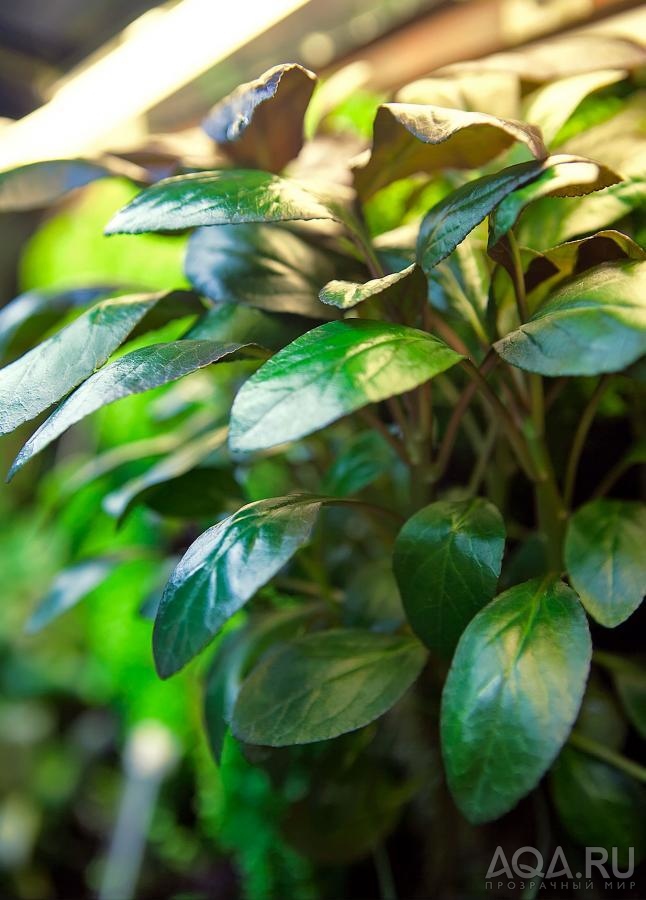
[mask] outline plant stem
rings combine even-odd
[[[380,890],[381,900],[397,900],[397,895],[392,870],[386,849],[383,844],[379,843],[373,850],[373,859]]]
[[[564,486],[564,502],[567,508],[571,508],[576,482],[578,466],[585,442],[599,405],[601,399],[610,382],[610,375],[604,375],[599,380],[581,416],[573,439],[567,464]]]
[[[380,278],[384,276],[384,270],[372,245],[372,242],[362,226],[353,218],[347,218],[344,223],[346,226],[347,231],[353,242],[363,257],[366,264],[373,278]]]
[[[365,408],[359,411],[359,414],[370,427],[378,431],[381,435],[407,466],[412,465],[408,455],[404,444],[393,435],[385,424],[373,410]]]
[[[512,269],[509,273],[513,283],[516,302],[520,323],[523,324],[529,317],[529,313],[527,305],[524,275],[522,265],[519,247],[515,236],[511,230],[507,236],[512,265]]]
[[[471,355],[469,349],[453,328],[431,310],[428,316],[431,328],[454,350],[467,358]]]
[[[617,768],[638,781],[646,784],[646,767],[631,760],[577,731],[573,731],[570,736],[569,743],[578,749]]]

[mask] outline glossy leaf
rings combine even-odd
[[[204,648],[229,618],[243,606],[309,539],[324,499],[310,495],[294,494],[286,497],[252,503],[206,531],[191,545],[174,571],[165,589],[155,623],[153,638],[153,651],[158,672],[163,679],[177,671]]]
[[[461,356],[428,333],[395,324],[366,320],[347,320],[323,325],[302,336],[269,360],[246,382],[236,397],[232,410],[230,446],[236,451],[259,450],[302,437],[359,408],[411,389],[456,364]]]
[[[128,353],[101,369],[89,378],[55,410],[26,443],[14,461],[9,474],[9,479],[35,455],[40,452],[72,425],[98,409],[125,397],[143,392],[178,379],[198,369],[220,360],[262,355],[258,348],[252,345],[222,344],[210,341],[195,341],[183,340],[162,344],[153,344]]]
[[[97,304],[54,335],[0,371],[0,433],[6,433],[38,415],[92,374],[123,342],[147,313],[151,311],[163,295],[157,294],[145,294],[108,299]]]
[[[229,156],[239,165],[256,167],[275,172],[279,171],[299,153],[303,143],[303,119],[317,80],[315,74],[297,64],[284,64],[273,67],[258,78],[237,88],[213,107],[201,125],[207,134],[220,144]]]
[[[570,836],[582,846],[606,848],[609,854],[614,851],[619,865],[624,866],[628,863],[629,848],[633,848],[633,862],[639,862],[646,852],[646,822],[643,812],[646,801],[646,791],[637,781],[612,766],[567,746],[561,754],[550,775],[550,792],[560,819]]]
[[[32,290],[21,294],[0,308],[0,353],[4,353],[24,329],[33,337],[39,337],[70,309],[83,306],[114,293],[119,293],[115,287],[96,286],[58,291],[46,290]]]
[[[382,304],[391,304],[396,309],[400,309],[408,297],[425,300],[427,289],[426,281],[416,264],[399,271],[362,283],[337,280],[331,281],[320,290],[319,298],[324,303],[342,309],[349,309],[367,300],[378,298]]]
[[[625,621],[640,605],[646,593],[646,558],[644,554],[644,541],[646,537],[646,504],[618,500],[600,499],[588,503],[575,512],[568,525],[565,544],[565,564],[572,584],[589,614],[604,627],[615,627]]]
[[[235,736],[248,743],[275,746],[307,743],[329,739],[365,726],[389,710],[418,677],[427,657],[423,647],[413,638],[341,629],[307,635],[279,646],[259,663],[242,685],[234,710],[231,728]]]
[[[0,173],[0,212],[21,211],[44,208],[48,206],[69,192],[102,178],[119,176],[141,181],[147,181],[146,172],[137,166],[116,158],[111,157],[101,161],[94,161],[79,159],[63,159],[32,163],[8,170]]]
[[[375,120],[372,152],[366,166],[355,169],[355,184],[360,195],[366,199],[386,184],[417,172],[433,172],[444,168],[465,169],[478,168],[496,157],[518,141],[524,144],[532,155],[540,159],[547,155],[539,133],[536,129],[513,120],[507,120],[486,114],[426,105],[391,103],[380,106]]]
[[[505,543],[505,527],[499,511],[488,501],[478,498],[465,501],[439,501],[425,507],[410,518],[399,533],[395,543],[393,565],[407,618],[416,634],[429,648],[446,657],[450,657],[465,627],[475,614],[493,598],[500,573]]]
[[[119,562],[116,558],[99,557],[84,560],[66,568],[59,572],[49,590],[29,619],[25,627],[27,632],[32,634],[41,630],[62,614],[82,601],[90,592],[103,583]]]
[[[255,344],[274,350],[281,348],[301,334],[307,327],[303,319],[295,316],[278,316],[237,303],[218,303],[197,321],[183,337],[187,340],[209,340],[224,343]]]
[[[633,363],[646,352],[646,262],[627,261],[607,264],[591,270],[555,291],[527,322],[495,344],[496,351],[507,362],[525,370],[551,376],[572,375],[589,375],[618,371]]]
[[[250,224],[198,229],[189,240],[185,265],[186,274],[191,283],[203,293],[219,302],[241,303],[275,312],[288,312],[321,319],[334,315],[319,301],[318,294],[321,285],[333,278],[338,269],[340,259],[313,246],[298,235],[284,228]]]
[[[581,704],[590,663],[591,643],[585,615],[574,592],[559,581],[548,577],[520,584],[500,595],[472,620],[460,639],[443,692],[441,732],[444,763],[449,787],[462,813],[473,823],[493,820],[508,811],[537,784],[564,744]]]
[[[302,630],[304,624],[318,612],[319,607],[311,605],[274,611],[252,619],[240,628],[224,635],[217,648],[213,662],[207,678],[204,700],[204,718],[210,749],[216,761],[220,762],[224,740],[243,678],[258,659],[275,643],[292,637]]]
[[[297,220],[334,219],[338,216],[316,194],[299,183],[263,171],[242,169],[192,173],[162,180],[142,192],[114,216],[106,228],[106,234],[180,230],[200,226],[226,225],[250,223],[281,222]]]
[[[545,143],[551,145],[560,130],[584,99],[591,94],[601,89],[617,83],[626,77],[625,72],[619,69],[603,69],[601,70],[582,73],[558,80],[546,85],[533,93],[530,97],[523,114],[524,119],[540,128]]]
[[[494,247],[508,231],[512,229],[525,208],[531,203],[543,197],[568,197],[577,196],[603,189],[620,181],[620,176],[595,162],[565,155],[557,155],[550,158],[543,172],[534,180],[508,194],[497,206],[492,215],[489,240],[490,247]]]
[[[103,505],[108,514],[122,520],[136,504],[147,500],[155,489],[173,482],[177,485],[178,480],[209,459],[214,452],[224,445],[228,430],[222,426],[185,442],[171,453],[155,464],[141,475],[132,479],[105,497]],[[212,516],[218,513],[219,509],[211,509]]]
[[[417,258],[424,271],[428,273],[443,259],[451,253],[460,243],[491,211],[507,194],[526,182],[537,177],[543,168],[542,162],[532,161],[507,168],[498,173],[473,180],[463,185],[433,207],[422,221],[417,244]]]

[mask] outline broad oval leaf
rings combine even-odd
[[[150,345],[128,353],[101,369],[89,378],[55,410],[25,444],[14,461],[9,473],[9,479],[35,455],[41,451],[71,426],[96,410],[125,397],[143,392],[178,379],[198,369],[220,360],[263,354],[258,348],[251,345],[223,344],[207,341],[182,340],[168,343]]]
[[[184,339],[217,341],[221,343],[257,344],[272,350],[280,349],[293,340],[304,331],[309,323],[298,317],[286,315],[282,316],[272,315],[262,310],[235,303],[218,303],[195,322],[188,332],[184,335]]]
[[[550,376],[575,375],[590,375],[623,370],[646,352],[646,261],[624,261],[607,264],[591,270],[555,291],[528,321],[496,343],[494,348],[506,362],[528,371]]]
[[[0,434],[9,432],[38,415],[92,374],[121,344],[139,323],[165,295],[159,294],[145,294],[107,299],[95,305],[57,333],[0,371]]]
[[[428,273],[443,259],[451,253],[461,242],[491,211],[505,196],[521,185],[537,177],[544,168],[539,161],[531,161],[506,168],[495,174],[478,178],[463,185],[434,206],[424,218],[420,227],[417,245],[417,258],[424,271]]]
[[[123,160],[111,157],[101,161],[93,161],[81,159],[63,159],[31,163],[0,173],[0,212],[33,210],[48,206],[67,193],[102,178],[119,176],[142,182],[148,181],[145,170]]]
[[[46,595],[32,614],[25,626],[27,633],[32,634],[41,630],[62,614],[76,605],[98,586],[104,582],[120,561],[112,557],[98,557],[80,561],[59,572]]]
[[[498,509],[486,500],[478,498],[464,501],[440,501],[425,507],[408,520],[396,539],[393,558],[393,565],[407,617],[416,634],[428,647],[446,657],[451,655],[465,627],[475,614],[493,598],[500,573],[505,543],[504,523]]]
[[[507,232],[512,229],[526,207],[534,201],[544,197],[573,197],[603,189],[619,182],[621,177],[600,163],[572,156],[558,155],[549,158],[546,162],[543,172],[532,182],[512,191],[496,207],[491,218],[489,241],[490,248],[495,246]]]
[[[207,679],[204,697],[204,718],[207,737],[211,751],[216,761],[220,762],[225,737],[239,690],[244,676],[259,658],[275,643],[292,637],[302,630],[307,621],[320,613],[320,607],[314,603],[309,605],[277,610],[252,618],[240,628],[223,636],[217,647]]]
[[[537,784],[564,744],[581,705],[591,658],[591,642],[585,614],[573,590],[554,578],[527,581],[504,592],[473,618],[460,639],[443,692],[441,723],[442,747],[448,784],[456,803],[471,823],[493,820],[509,810]]]
[[[297,234],[280,227],[250,224],[200,228],[189,239],[185,264],[186,276],[196,288],[214,300],[245,304],[275,312],[294,313],[320,319],[332,317],[332,312],[319,302],[318,293],[321,285],[332,278],[339,269],[340,259],[313,246]]]
[[[633,862],[639,862],[646,852],[646,820],[644,816],[646,793],[642,785],[613,766],[592,758],[571,747],[565,747],[550,774],[550,792],[559,817],[566,830],[575,841],[586,847],[601,847],[616,856],[618,864],[623,867],[628,863],[630,847]]]
[[[203,649],[220,629],[309,539],[324,499],[310,495],[295,494],[285,497],[248,504],[231,516],[206,531],[192,544],[175,569],[166,586],[155,622],[153,637],[154,658],[159,675],[164,679],[176,672]]]
[[[212,108],[202,124],[206,133],[216,141],[237,164],[244,166],[255,166],[273,172],[279,171],[299,153],[303,143],[303,120],[317,80],[315,73],[297,64],[282,64],[271,68],[255,80],[241,85]]]
[[[337,629],[307,635],[284,644],[261,660],[244,682],[235,705],[231,724],[234,736],[248,743],[270,746],[282,746],[327,740],[369,724],[393,706],[420,674],[426,659],[425,649],[413,638],[346,629]]]
[[[323,303],[342,309],[350,309],[362,302],[377,297],[384,303],[392,303],[398,309],[411,294],[414,298],[425,300],[427,292],[427,284],[421,272],[416,265],[411,265],[399,271],[361,283],[339,280],[332,280],[321,289],[319,297]]]
[[[640,605],[646,593],[646,558],[644,554],[644,543],[646,539],[646,504],[618,500],[600,499],[586,504],[574,513],[569,522],[565,542],[565,564],[572,584],[589,614],[604,627],[615,627],[625,621]]]
[[[298,182],[257,170],[227,170],[193,173],[161,180],[139,194],[112,218],[105,230],[106,234],[170,231],[200,226],[324,219],[336,219],[338,215],[312,191]]]
[[[595,92],[625,79],[626,75],[625,71],[618,69],[605,69],[597,71],[585,72],[552,82],[534,92],[530,97],[524,111],[523,118],[540,128],[545,143],[550,145],[563,126],[585,98]]]
[[[361,197],[366,199],[386,184],[418,172],[431,172],[441,169],[475,169],[490,161],[517,142],[525,144],[532,155],[540,159],[547,155],[539,131],[531,126],[486,114],[419,104],[390,103],[380,106],[375,119],[372,151],[366,166],[355,170],[355,185]]]
[[[418,330],[390,323],[367,320],[348,320],[324,324],[300,337],[269,360],[245,383],[237,395],[232,408],[230,446],[237,451],[259,450],[302,437],[361,407],[410,390],[456,364],[462,357],[433,336]]]
[[[607,653],[601,651],[595,654],[595,661],[608,670],[612,677],[615,689],[621,700],[625,713],[642,738],[646,739],[646,669],[643,664],[632,659]]]

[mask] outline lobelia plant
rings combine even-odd
[[[376,111],[371,146],[350,160],[360,140],[326,135],[325,85],[313,99],[303,148],[303,121],[317,78],[299,65],[277,66],[216,104],[203,126],[219,146],[217,168],[187,167],[146,187],[108,223],[107,234],[191,231],[184,268],[194,290],[135,295],[114,288],[22,295],[0,312],[0,342],[21,351],[64,313],[68,323],[0,370],[0,430],[6,434],[61,402],[26,441],[11,467],[11,476],[73,425],[107,403],[204,371],[208,390],[175,425],[176,438],[150,468],[109,493],[105,507],[120,520],[141,505],[168,522],[162,558],[182,548],[155,613],[153,649],[158,674],[167,679],[211,645],[212,657],[205,678],[205,726],[216,761],[229,731],[280,782],[286,758],[308,784],[293,804],[287,828],[296,846],[322,860],[362,856],[389,834],[407,803],[444,828],[455,809],[444,802],[440,766],[458,811],[472,823],[486,823],[511,811],[530,791],[576,842],[646,848],[646,829],[640,807],[646,770],[622,753],[627,726],[643,737],[646,726],[646,673],[631,643],[623,655],[611,637],[639,608],[646,589],[646,514],[635,466],[644,460],[644,356],[646,352],[646,255],[640,246],[646,185],[638,147],[642,94],[631,72],[644,61],[640,49],[615,39],[613,70],[558,73],[549,80],[475,63],[411,85]],[[152,181],[153,164],[112,159],[35,164],[0,175],[0,208],[45,206],[73,187],[118,172],[141,182]],[[65,572],[30,622],[37,629],[82,598],[115,561],[83,560]],[[593,437],[601,422],[618,423],[617,441]],[[156,343],[154,331],[178,322],[174,339]],[[540,783],[548,771],[551,805],[546,805]],[[224,413],[214,394],[234,399]],[[195,523],[210,524],[195,540]],[[319,174],[308,160],[323,159]]]

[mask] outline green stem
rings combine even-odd
[[[587,437],[595,416],[601,399],[610,381],[609,375],[604,375],[600,379],[587,404],[582,414],[575,432],[571,447],[567,464],[564,486],[564,502],[567,508],[571,508],[573,499],[579,462]]]
[[[638,781],[646,784],[646,768],[579,732],[573,731],[570,736],[569,743],[578,749],[617,768]]]
[[[347,217],[344,222],[349,236],[363,257],[368,268],[373,278],[379,278],[383,277],[385,273],[372,244],[371,240],[360,223],[353,218]]]
[[[525,281],[519,247],[515,236],[511,230],[507,236],[512,265],[512,269],[509,273],[513,283],[516,302],[520,323],[523,324],[529,317],[529,313],[527,305],[526,296]]]
[[[379,432],[384,439],[388,443],[407,466],[411,466],[411,462],[404,444],[393,435],[375,412],[367,408],[365,408],[359,411],[360,417],[372,428]]]
[[[392,870],[386,849],[382,844],[378,844],[373,851],[373,859],[380,890],[381,900],[397,900],[397,895]]]

